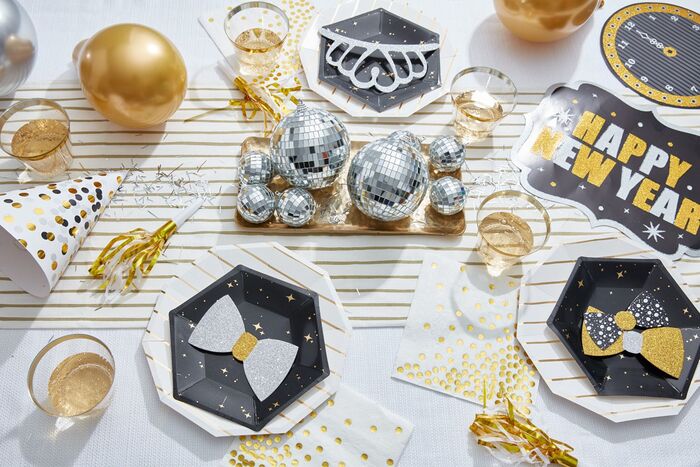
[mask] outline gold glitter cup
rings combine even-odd
[[[455,114],[453,123],[456,134],[465,145],[488,138],[499,123],[515,109],[518,93],[516,86],[510,78],[499,70],[487,67],[471,67],[458,72],[451,83],[450,92]]]
[[[65,172],[70,166],[73,159],[70,141],[70,120],[65,110],[56,101],[40,98],[23,100],[11,106],[0,117],[0,144],[4,152],[10,156],[20,161],[33,172],[31,178],[52,178]]]
[[[241,71],[245,76],[260,76],[269,71],[277,62],[290,29],[289,19],[283,10],[270,3],[259,1],[251,1],[238,5],[230,10],[224,22],[225,33],[235,48]]]
[[[546,243],[550,234],[551,222],[548,212],[540,202],[532,196],[522,192],[512,190],[496,191],[483,200],[477,212],[478,240],[478,252],[487,267],[488,273],[495,277],[499,276],[506,270],[520,261],[524,257],[542,248]]]
[[[87,334],[71,334],[63,336],[52,341],[40,350],[32,362],[28,371],[27,382],[30,395],[37,407],[49,415],[65,419],[88,417],[101,412],[108,406],[111,399],[115,370],[115,364],[111,351],[101,340]]]

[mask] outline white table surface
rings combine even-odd
[[[220,461],[231,440],[214,438],[159,403],[140,345],[142,331],[109,330],[92,332],[109,344],[116,357],[116,392],[111,405],[102,417],[56,435],[52,420],[35,409],[26,391],[26,371],[35,353],[52,338],[68,331],[32,330],[4,330],[0,332],[0,465],[172,466],[215,465]],[[85,0],[79,1],[21,0],[37,27],[39,39],[39,59],[29,80],[43,82],[76,78],[69,59],[74,44],[106,25],[119,22],[143,22],[167,34],[183,53],[192,81],[221,82],[213,67],[220,56],[195,19],[203,10],[227,4],[222,0],[166,0],[142,2],[135,0]],[[416,429],[400,464],[411,467],[498,465],[469,435],[468,429],[478,406],[388,378],[401,337],[401,329],[355,330],[344,382],[415,423]],[[556,82],[585,79],[615,90],[623,89],[607,70],[600,56],[597,40],[602,23],[611,12],[626,2],[609,0],[606,9],[574,36],[551,46],[529,45],[510,37],[494,16],[490,0],[431,0],[431,12],[457,35],[463,64],[496,66],[510,75],[522,89],[544,89]],[[697,393],[679,416],[617,425],[553,395],[543,383],[535,400],[535,420],[553,436],[574,445],[582,466],[640,466],[665,464],[673,466],[700,466],[699,422],[700,406]],[[675,1],[697,9],[697,0]],[[409,1],[418,8],[428,2]],[[317,5],[331,2],[316,0]]]

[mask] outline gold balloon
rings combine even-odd
[[[526,40],[536,42],[549,42],[559,40],[571,34],[580,28],[593,14],[596,9],[603,6],[604,0],[494,0],[496,12],[500,20],[514,35]]]
[[[84,93],[93,107],[111,121],[125,127],[142,128],[160,124],[167,120],[180,106],[187,88],[187,71],[181,55],[172,42],[155,30],[139,24],[118,24],[105,28],[76,46],[73,57]]]

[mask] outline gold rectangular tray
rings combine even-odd
[[[312,221],[305,226],[297,228],[290,227],[278,221],[275,217],[263,224],[253,224],[246,221],[237,212],[236,217],[237,223],[246,228],[270,232],[291,229],[310,234],[348,234],[369,233],[388,234],[443,235],[461,235],[466,229],[465,215],[461,212],[450,216],[441,215],[431,208],[427,193],[421,204],[411,216],[399,221],[383,222],[372,219],[361,213],[351,202],[346,186],[347,173],[350,162],[348,161],[333,185],[327,188],[310,191],[318,206]],[[248,137],[242,142],[241,154],[255,150],[269,153],[269,138],[257,137]],[[268,186],[274,193],[280,193],[289,187],[286,181],[277,175]],[[351,147],[351,160],[359,150],[370,142],[364,141],[353,141]],[[461,181],[461,171],[457,171],[446,174],[430,170],[431,180],[450,174]],[[423,145],[423,153],[427,155],[427,146]]]

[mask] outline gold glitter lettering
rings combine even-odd
[[[592,112],[586,110],[582,115],[577,125],[572,134],[575,137],[591,145],[595,143],[606,120]]]
[[[696,235],[700,226],[700,204],[685,197],[682,202],[674,223],[675,226],[689,232],[694,235]]]
[[[591,147],[582,146],[577,155],[572,169],[572,173],[582,179],[586,179],[590,183],[599,187],[606,179],[616,164],[614,160],[605,157],[600,153],[596,151],[591,151]]]
[[[648,203],[648,201],[654,200],[660,185],[652,180],[647,178],[645,178],[640,184],[633,201],[633,205],[647,212],[651,210],[651,207]]]

